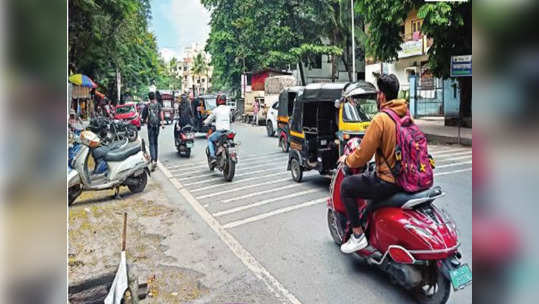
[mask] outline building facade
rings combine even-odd
[[[459,102],[457,98],[448,99],[445,91],[454,90],[455,81],[451,80],[445,80],[434,77],[428,66],[428,62],[429,58],[428,51],[434,42],[420,31],[424,20],[417,16],[417,10],[410,11],[402,26],[401,34],[402,38],[401,49],[398,53],[398,60],[391,62],[378,62],[369,57],[365,58],[365,80],[376,85],[376,76],[381,73],[390,74],[395,74],[399,80],[401,92],[400,96],[409,99],[410,105],[410,110],[413,116],[417,117],[426,116],[444,116],[449,108],[446,106],[451,106]]]
[[[213,70],[211,66],[211,58],[209,54],[204,51],[204,47],[197,43],[195,43],[191,46],[185,48],[183,58],[179,60],[174,72],[179,77],[182,79],[182,87],[181,89],[182,93],[188,93],[194,90],[195,95],[204,94],[211,90],[211,82]],[[193,66],[195,58],[198,54],[202,55],[206,63],[208,68],[206,73],[199,75],[193,74]]]

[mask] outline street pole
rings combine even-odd
[[[350,0],[351,2],[351,6],[352,32],[352,78],[353,82],[357,81],[356,80],[356,73],[355,54],[355,32],[354,13],[354,0]]]

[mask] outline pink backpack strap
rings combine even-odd
[[[402,124],[401,119],[393,110],[387,108],[382,110],[382,112],[383,112],[390,116],[390,117],[396,124],[396,125],[398,129],[401,125]]]

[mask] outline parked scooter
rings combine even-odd
[[[237,162],[236,143],[234,142],[235,134],[233,131],[227,131],[217,140],[215,144],[215,148],[216,162],[212,164],[210,159],[209,148],[206,148],[206,152],[209,168],[211,172],[216,168],[223,172],[224,178],[227,181],[232,181],[235,173],[235,166]],[[213,125],[208,134],[208,138],[215,129]]]
[[[398,193],[381,202],[376,202],[377,208],[369,214],[366,227],[363,227],[368,240],[369,246],[355,253],[359,257],[370,265],[376,266],[389,275],[392,281],[410,292],[418,303],[441,304],[448,302],[452,284],[455,291],[461,289],[472,283],[472,274],[468,265],[460,262],[461,254],[458,250],[459,242],[455,223],[446,212],[433,204],[433,200],[445,196],[440,187],[436,186],[428,190],[412,194],[408,193]],[[347,172],[346,167],[341,163],[331,181],[327,217],[330,233],[335,242],[340,245],[348,240],[351,235],[351,228],[347,222],[346,209],[341,199],[340,189],[343,178],[349,174],[360,174],[359,170],[351,169]],[[358,206],[361,214],[366,206],[366,202],[358,198]],[[370,163],[368,170],[374,174],[374,163]],[[351,150],[348,144],[344,154],[351,154]]]
[[[150,158],[146,151],[144,140],[140,143],[119,143],[108,146],[100,146],[100,139],[96,134],[90,131],[83,131],[78,139],[80,147],[76,153],[71,159],[68,170],[68,201],[70,206],[83,191],[96,190],[115,189],[115,196],[119,197],[119,186],[127,186],[131,192],[136,193],[144,191],[147,181],[147,175],[151,175],[148,167],[150,163]],[[94,170],[90,172],[88,165],[88,159],[91,152],[96,164]]]
[[[178,121],[175,126],[175,143],[178,153],[182,156],[189,158],[191,153],[191,150],[194,144],[194,135],[192,126],[188,124],[180,128]]]

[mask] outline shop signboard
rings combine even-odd
[[[423,55],[423,39],[419,39],[421,40],[412,40],[404,42],[401,45],[401,49],[398,53],[398,58],[403,58],[421,55]]]
[[[452,56],[451,58],[450,69],[450,76],[453,77],[471,77],[472,75],[472,55],[465,55],[463,56]]]

